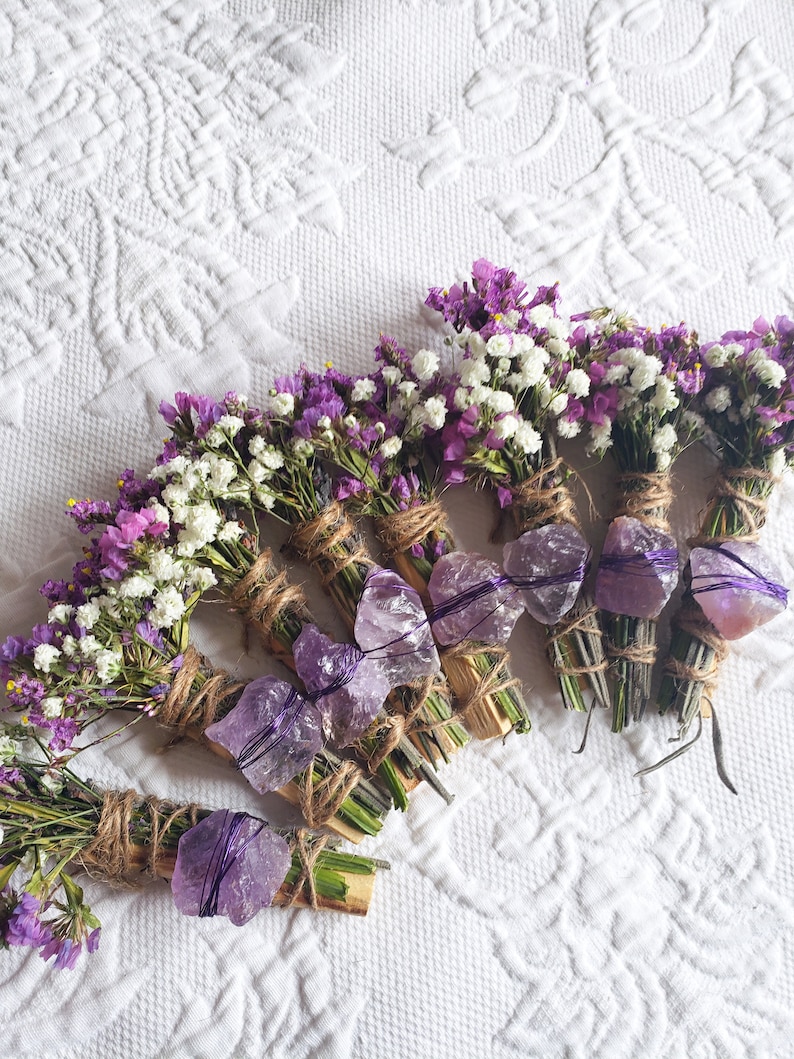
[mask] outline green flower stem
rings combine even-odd
[[[427,779],[442,797],[449,798],[448,794],[437,782],[426,761],[419,757],[408,738],[403,738],[394,753],[383,760],[378,768],[378,774],[389,791],[396,806],[403,810],[408,807],[408,792],[414,785],[416,776]],[[285,606],[278,609],[269,628],[257,623],[270,651],[294,671],[293,647],[305,626],[313,623],[313,619],[302,595],[288,600]],[[251,568],[258,555],[254,541],[250,539],[242,548],[237,543],[238,554],[230,558],[230,566],[234,571],[223,581],[226,588],[233,590]],[[365,834],[376,833],[371,806],[364,805],[359,807],[343,806],[337,814],[343,822],[360,830]],[[356,598],[360,596],[368,566],[360,576],[355,573],[358,563],[350,563],[341,573],[346,575],[347,585],[344,591],[358,591]],[[262,572],[268,584],[283,580],[285,591],[290,591],[286,579],[271,563]],[[377,750],[377,735],[368,740],[372,753]],[[375,732],[386,718],[380,714],[375,723]],[[341,579],[333,578],[336,583],[336,592],[342,592]],[[337,551],[349,545],[337,544]],[[358,788],[348,797],[356,798]],[[318,757],[322,759],[327,752],[323,751]],[[255,594],[256,588],[252,586],[251,593]]]
[[[703,621],[705,617],[688,589],[682,599],[678,613],[674,616],[669,658],[682,664],[688,671],[711,675],[706,679],[689,679],[677,676],[667,670],[663,676],[657,698],[658,711],[663,714],[675,708],[679,724],[679,737],[683,737],[695,719],[701,715],[706,705],[704,701],[708,686],[713,683],[720,660],[715,648],[678,623],[693,614]],[[723,464],[722,472],[733,495],[719,494],[711,497],[702,521],[699,540],[707,545],[709,541],[741,540],[760,528],[765,520],[765,503],[775,486],[775,479],[767,474],[763,458],[759,455],[755,464],[747,460],[747,467],[754,467],[760,472],[758,477],[730,474],[739,467],[738,453],[726,448],[726,455],[732,454],[734,462]],[[751,503],[753,525],[748,524],[746,506],[741,501],[745,496]],[[688,562],[684,574],[685,585],[690,585],[691,569]],[[716,636],[716,630],[708,624],[708,630]]]
[[[655,657],[657,624],[656,620],[609,613],[607,617],[607,631],[610,644],[618,652],[611,665],[614,684],[612,731],[619,734],[632,718],[637,723],[642,719],[650,694],[653,662],[633,660],[622,656],[624,652],[634,652]]]
[[[82,892],[63,870],[68,862],[78,858],[96,837],[102,811],[104,793],[65,770],[66,786],[55,795],[41,788],[37,791],[36,769],[22,767],[27,789],[24,794],[7,788],[0,796],[4,833],[0,847],[0,859],[11,862],[14,868],[31,851],[39,864],[55,860],[59,862],[42,880],[48,893],[61,884],[69,901],[82,897]],[[319,907],[329,907],[364,914],[371,886],[354,883],[354,877],[373,877],[378,865],[373,859],[338,851],[332,846],[320,849],[310,865]],[[166,879],[172,876],[179,839],[192,826],[189,813],[177,813],[158,834],[157,874]],[[134,862],[147,863],[152,835],[152,809],[142,797],[133,808],[130,823],[131,857]],[[290,892],[304,868],[298,842],[293,844],[292,863],[276,903],[288,903],[292,896]],[[156,809],[161,819],[174,807],[161,803]],[[201,808],[196,815],[197,820],[205,818],[212,810]],[[289,840],[295,836],[292,831],[280,831]],[[309,835],[304,841],[311,845],[314,839]]]
[[[581,712],[588,712],[590,708],[584,701],[584,692],[588,687],[593,694],[595,703],[603,707],[609,706],[610,697],[605,675],[607,666],[599,614],[595,609],[588,593],[584,592],[568,615],[556,625],[546,627],[548,659],[557,676],[563,703],[566,709]]]
[[[530,730],[531,725],[527,708],[519,687],[515,684],[486,696],[476,716],[471,711],[467,718],[467,727],[477,738],[484,739],[506,734],[511,729],[523,734]],[[454,695],[459,701],[470,702],[493,672],[499,667],[509,680],[509,670],[503,654],[489,649],[488,645],[472,641],[470,651],[465,655],[453,656],[441,650],[442,665]],[[421,541],[423,556],[415,556],[409,551],[393,556],[393,564],[406,581],[419,591],[424,600],[428,601],[427,586],[432,570],[432,562],[427,556],[442,553],[435,545],[440,541],[447,552],[454,548],[451,536],[447,531],[434,530]]]
[[[375,564],[364,552],[364,546],[358,537],[351,536],[330,545],[323,555],[313,561],[326,581],[326,588],[352,636],[358,604],[363,594],[367,575]],[[454,721],[447,725],[416,734],[416,740],[425,758],[434,768],[439,760],[448,761],[451,750],[462,747],[469,739],[463,727]],[[407,738],[399,745],[397,771],[391,770],[382,776],[388,782],[400,773],[409,776],[417,772],[446,798],[446,794],[423,763],[411,753]],[[449,720],[452,716],[452,707],[439,690],[431,689],[422,710],[420,720],[433,725]],[[404,685],[394,691],[390,697],[399,712],[409,715],[414,711],[422,686]],[[336,573],[331,573],[337,566],[342,566]],[[355,559],[356,555],[362,556],[360,562]],[[400,800],[395,790],[395,801]]]

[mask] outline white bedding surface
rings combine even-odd
[[[82,541],[60,513],[68,496],[110,496],[122,468],[149,469],[163,432],[156,406],[177,389],[262,395],[277,370],[332,361],[349,370],[364,368],[381,330],[420,347],[437,326],[420,307],[427,286],[462,279],[477,256],[513,267],[531,283],[560,281],[567,310],[618,303],[652,325],[684,318],[706,338],[794,308],[794,13],[788,0],[446,0],[106,1],[0,0],[0,418],[2,523],[0,637],[23,632],[44,615],[39,584],[70,569]],[[680,761],[641,781],[632,774],[665,753],[673,725],[656,718],[618,738],[598,716],[586,753],[575,757],[582,719],[562,714],[543,663],[540,632],[523,618],[512,641],[532,709],[533,733],[467,748],[444,772],[451,808],[424,789],[366,850],[388,860],[366,919],[271,909],[244,928],[178,916],[164,883],[131,894],[85,884],[104,927],[101,948],[71,972],[54,973],[34,954],[0,953],[0,1056],[62,1059],[383,1057],[628,1059],[791,1056],[794,1046],[792,792],[794,619],[789,612],[733,649],[716,698],[737,798],[719,784],[706,738]],[[194,746],[159,754],[163,733],[141,723],[84,766],[98,782],[219,806],[263,808],[241,778]],[[683,457],[673,521],[682,538],[693,529],[712,468],[702,451]],[[763,538],[794,585],[794,481],[776,492]],[[497,554],[486,542],[493,514],[482,499],[456,491],[447,497],[460,544]],[[206,613],[202,640],[218,662],[252,676],[262,659],[244,654],[240,629]],[[601,513],[609,511],[609,467],[585,476]],[[298,568],[328,623],[332,613],[306,571]]]

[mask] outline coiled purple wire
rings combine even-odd
[[[678,549],[657,549],[631,554],[609,553],[602,553],[599,563],[599,572],[604,571],[629,574],[633,576],[651,576],[658,572],[678,572]]]
[[[693,575],[692,580],[691,594],[696,595],[707,592],[719,591],[733,588],[744,591],[752,591],[773,597],[786,607],[788,598],[788,589],[784,586],[770,580],[763,575],[748,563],[737,556],[728,549],[720,546],[711,549],[725,556],[732,562],[748,571],[746,575],[727,576],[719,581],[695,587],[694,582],[708,578],[720,577],[720,574],[704,574]]]
[[[229,871],[248,846],[264,829],[264,823],[260,822],[258,827],[241,845],[237,843],[242,825],[248,814],[241,812],[233,813],[231,822],[227,825],[230,810],[224,810],[224,819],[219,836],[210,859],[202,886],[201,900],[199,916],[205,918],[217,915],[221,884]]]

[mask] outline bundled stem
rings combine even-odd
[[[683,738],[696,717],[710,715],[711,697],[714,691],[720,665],[728,653],[727,643],[703,613],[690,591],[691,569],[688,563],[684,573],[686,589],[679,609],[672,619],[673,635],[657,700],[661,714],[676,708],[679,724],[679,737]],[[690,547],[707,547],[729,542],[750,542],[756,540],[765,521],[768,498],[778,478],[765,468],[748,465],[742,467],[722,466],[718,471],[701,524],[700,532],[689,540]]]
[[[607,650],[614,682],[612,731],[619,734],[632,718],[636,724],[642,719],[651,694],[652,674],[657,655],[657,619],[612,613],[607,616]],[[618,495],[612,519],[623,516],[632,517],[650,527],[670,533],[668,513],[674,497],[669,473],[665,471],[629,471],[618,476]]]
[[[454,647],[440,649],[442,665],[458,705],[458,711],[466,727],[476,738],[486,739],[505,734],[512,729],[522,732],[528,731],[530,726],[527,708],[518,683],[509,673],[509,653],[504,649],[468,640]],[[445,510],[438,499],[375,519],[375,530],[385,554],[405,580],[419,592],[425,604],[429,606],[428,583],[432,572],[433,558],[455,549]]]
[[[599,705],[608,706],[609,696],[605,675],[608,665],[604,650],[603,635],[596,608],[587,592],[583,590],[572,610],[554,626],[546,626],[546,648],[550,663],[557,677],[565,708],[583,712],[589,709],[582,693],[589,687]],[[565,478],[563,460],[553,452],[534,474],[513,490],[513,502],[510,508],[516,536],[549,524],[574,526],[577,530],[581,528],[574,500]]]
[[[122,887],[137,886],[145,878],[172,878],[180,837],[211,811],[194,804],[178,804],[152,797],[142,797],[133,790],[103,792],[71,776],[62,792],[41,799],[26,791],[0,790],[0,810],[4,819],[3,858],[19,858],[33,846],[62,863],[71,863],[94,878]],[[362,915],[367,911],[376,865],[371,859],[338,852],[327,846],[327,841],[300,830],[283,832],[292,850],[291,868],[273,903],[337,910]]]
[[[290,582],[286,572],[275,567],[271,550],[265,549],[252,560],[246,573],[229,579],[226,587],[231,604],[258,633],[266,650],[294,671],[293,647],[303,628],[314,623],[303,590]],[[389,753],[382,753],[385,714],[361,739],[355,749],[372,775],[378,774],[387,787],[396,806],[403,810],[408,806],[408,791],[418,782],[415,777],[429,778],[443,795],[447,793],[436,784],[434,774],[428,774],[425,762],[402,732],[396,743],[391,740]],[[329,783],[339,791],[339,765],[330,768],[320,761],[319,772],[310,784],[306,775],[298,783],[298,790],[303,792],[296,801],[293,793],[285,795],[302,807],[308,820],[320,821],[337,801],[336,793],[330,800],[326,796]],[[344,563],[340,553],[347,549],[347,536],[340,538],[338,531],[333,531],[334,551],[325,568],[333,567],[340,579],[347,570],[347,579],[352,579],[357,559]],[[295,529],[306,527],[305,536],[313,555],[320,546],[316,543],[317,533],[311,531],[311,523],[300,523]],[[354,823],[346,805],[347,798],[343,798],[338,809],[349,825]],[[352,783],[350,794],[364,781],[365,773],[356,765],[357,782]],[[369,783],[369,802],[374,805],[375,789]],[[369,570],[374,563],[361,561],[362,568]],[[340,581],[333,577],[339,592],[343,594]],[[362,822],[370,827],[365,815]],[[346,768],[348,779],[353,774]],[[356,554],[354,548],[346,554]]]
[[[333,600],[351,635],[354,631],[357,606],[363,594],[367,575],[376,566],[363,539],[339,502],[331,501],[315,518],[294,524],[287,545],[287,553],[300,559],[319,572],[324,586]],[[449,756],[469,740],[462,726],[454,721],[444,682],[436,680],[429,683],[423,681],[401,686],[393,691],[390,699],[403,722],[400,738],[409,737],[431,764],[449,760]],[[371,762],[379,762],[379,770],[389,763],[380,751],[377,743],[370,738],[361,742],[361,748]],[[414,756],[408,760],[408,775],[418,768],[426,780],[431,777]],[[405,751],[405,742],[394,744]],[[398,730],[390,721],[391,732]]]
[[[343,783],[339,778],[342,762],[326,748],[315,759],[313,764],[278,792],[289,801],[300,806],[311,827],[326,827],[357,843],[366,835],[377,834],[382,825],[382,818],[389,808],[389,800],[367,781],[363,771],[351,762],[346,764]],[[162,726],[202,742],[217,755],[229,760],[230,756],[224,748],[203,735],[207,728],[230,712],[239,699],[245,683],[232,680],[223,670],[216,670],[190,645],[185,652],[182,666],[176,675],[169,694],[158,715],[158,721]]]

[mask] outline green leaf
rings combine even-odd
[[[97,917],[93,914],[88,905],[82,905],[80,911],[82,919],[85,925],[92,930],[100,927],[101,923]]]
[[[16,869],[19,862],[13,860],[10,864],[0,867],[0,892],[7,885]]]
[[[68,875],[63,870],[60,874],[60,880],[66,894],[70,907],[77,909],[81,908],[83,901],[83,889]]]

